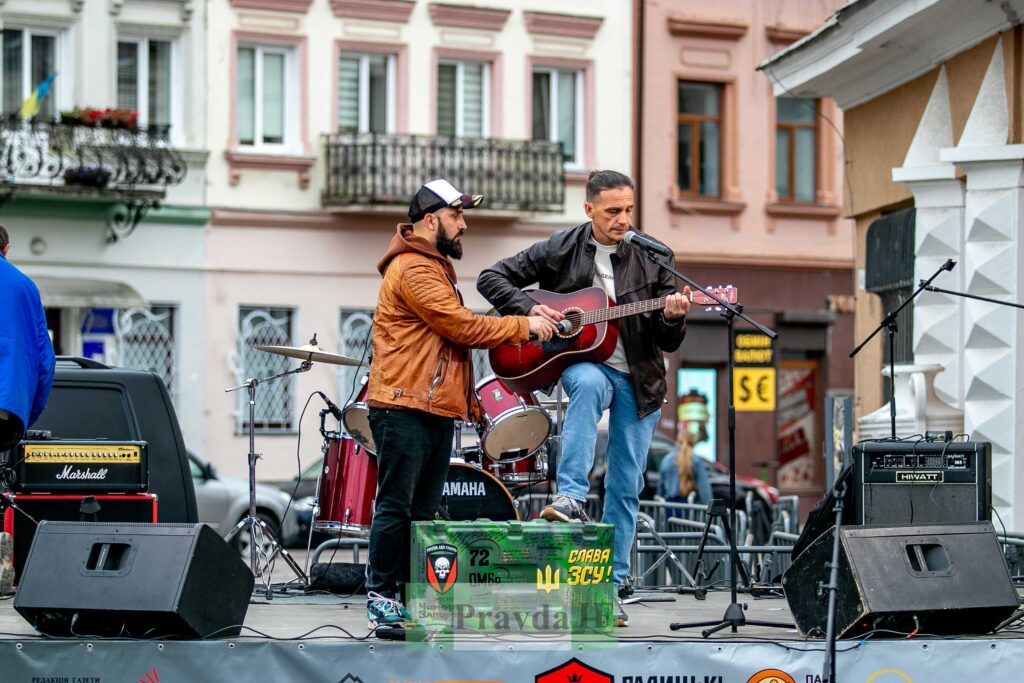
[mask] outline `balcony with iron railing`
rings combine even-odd
[[[187,171],[185,159],[168,141],[169,126],[152,127],[87,125],[59,120],[23,120],[15,115],[0,119],[0,208],[15,195],[78,198],[117,205],[111,214],[109,240],[115,241],[132,230],[145,213],[163,199],[167,187],[181,183]]]
[[[324,136],[326,176],[321,204],[327,208],[341,209],[374,206],[407,207],[410,198],[423,183],[434,178],[446,178],[463,191],[486,196],[485,206],[489,209],[522,212],[562,212],[564,203],[564,174],[561,142],[394,134],[364,134],[336,133]]]

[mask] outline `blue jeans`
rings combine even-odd
[[[557,477],[558,494],[583,502],[589,490],[588,476],[593,466],[599,421],[604,411],[610,409],[606,456],[605,497],[602,521],[614,525],[613,582],[623,584],[629,571],[631,553],[648,450],[660,413],[656,411],[642,418],[638,417],[638,408],[629,375],[602,364],[577,363],[564,370],[561,380],[569,398],[561,441],[561,454]]]

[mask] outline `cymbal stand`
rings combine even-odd
[[[248,528],[250,547],[250,568],[255,577],[262,576],[264,571],[269,569],[274,558],[279,552],[294,573],[305,585],[309,586],[309,580],[301,567],[276,538],[268,525],[256,516],[256,479],[255,472],[257,460],[262,456],[255,452],[255,407],[257,387],[261,384],[290,375],[308,371],[312,366],[312,361],[306,360],[294,369],[264,378],[249,378],[243,384],[225,389],[225,394],[247,388],[248,394],[248,432],[249,446],[248,459],[249,481],[249,514],[237,524],[225,539],[230,542],[243,528]],[[261,568],[258,561],[257,539],[269,538],[272,549],[271,553],[265,557],[266,563]],[[272,599],[272,593],[268,570],[265,580],[267,600]]]

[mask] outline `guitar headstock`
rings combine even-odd
[[[731,285],[713,287],[713,286],[705,287],[709,292],[717,296],[725,302],[733,305],[737,303],[738,299],[738,289]],[[699,291],[693,291],[690,296],[691,302],[696,305],[713,307],[721,305],[717,301]]]

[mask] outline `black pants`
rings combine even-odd
[[[411,409],[396,410],[369,408],[369,422],[377,450],[378,471],[377,492],[370,534],[369,563],[366,587],[368,591],[397,595],[402,585],[409,581],[411,521],[432,520],[440,503],[450,461],[455,420]]]

